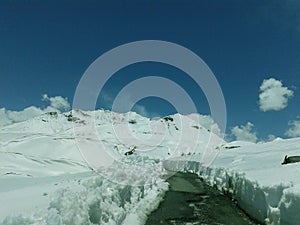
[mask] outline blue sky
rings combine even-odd
[[[259,139],[267,139],[269,134],[285,137],[284,133],[289,129],[289,122],[298,121],[300,96],[299,92],[300,82],[300,2],[295,0],[281,1],[267,1],[261,0],[241,1],[112,1],[7,1],[0,1],[0,108],[12,110],[21,110],[32,105],[45,108],[45,102],[41,101],[43,94],[66,97],[72,102],[75,90],[81,77],[90,64],[103,53],[115,47],[129,42],[141,40],[162,40],[176,43],[190,49],[203,59],[214,73],[223,91],[227,108],[227,134],[235,127],[243,125],[239,131],[247,131],[247,122],[253,123],[251,132],[256,132]],[[196,104],[199,114],[210,114],[207,101],[201,90],[186,74],[175,68],[157,63],[142,63],[127,67],[116,73],[103,89],[104,95],[98,99],[98,107],[109,108],[111,101],[124,85],[140,77],[151,75],[162,76],[173,80],[182,86],[190,95]],[[281,81],[283,86],[294,92],[288,99],[287,106],[279,110],[261,111],[259,104],[259,89],[264,79],[271,78]],[[175,108],[165,101],[155,98],[139,101],[150,116],[163,115],[175,113]]]

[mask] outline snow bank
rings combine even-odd
[[[119,114],[101,110],[93,112],[73,111],[65,114],[49,113],[23,122],[0,128],[0,225],[76,225],[82,224],[137,225],[146,223],[147,215],[157,207],[168,187],[167,183],[160,178],[163,174],[161,160],[175,156],[192,153],[207,146],[211,135],[216,136],[203,127],[195,120],[177,115],[163,119],[152,121],[135,113]],[[100,142],[116,162],[95,174],[90,173],[91,168],[80,154],[90,150],[87,148],[79,149],[78,140],[88,144],[83,147],[92,146],[96,142]],[[90,134],[89,122],[93,122],[90,118],[94,119],[97,135]],[[75,137],[74,128],[82,132],[82,136]],[[128,157],[125,153],[133,149],[137,150]]]
[[[120,114],[102,110],[88,112],[74,110],[65,114],[50,113],[22,122],[0,128],[0,221],[1,225],[40,224],[54,225],[61,224],[69,225],[84,224],[143,224],[148,214],[156,208],[168,187],[166,183],[160,178],[164,171],[162,165],[168,170],[177,171],[187,171],[196,173],[209,183],[234,198],[247,213],[262,223],[277,225],[293,225],[300,223],[300,168],[298,163],[285,165],[280,165],[285,155],[300,155],[300,139],[281,140],[277,139],[272,142],[255,144],[242,142],[225,143],[218,135],[218,129],[209,118],[200,118],[196,115],[183,116],[178,114],[156,120],[150,120],[132,112]],[[91,163],[87,163],[83,158],[85,151],[98,151],[96,143],[100,143],[104,150],[108,152],[112,162],[106,170],[101,170],[96,174],[91,174]],[[91,134],[91,122],[97,134]],[[92,153],[92,162],[100,161]],[[85,143],[81,147],[77,143]],[[201,124],[206,121],[206,127]]]
[[[176,158],[164,162],[164,166],[167,170],[176,171],[188,171],[197,174],[212,186],[214,186],[237,201],[238,205],[244,210],[253,218],[262,223],[276,225],[292,225],[299,224],[300,218],[300,168],[299,164],[281,165],[284,155],[300,155],[300,139],[281,140],[278,140],[268,143],[251,144],[247,143],[230,143],[225,145],[220,149],[220,153],[212,165],[208,167],[203,167],[199,156],[194,156],[192,159]]]
[[[70,175],[64,179],[64,182],[59,178],[46,181],[47,185],[27,189],[33,192],[42,192],[38,195],[34,196],[36,198],[48,198],[49,204],[36,204],[36,208],[30,210],[24,214],[15,213],[6,217],[0,224],[3,225],[20,225],[24,224],[29,225],[78,225],[107,224],[111,225],[118,224],[134,224],[141,225],[145,223],[148,214],[156,208],[163,197],[166,190],[168,190],[168,184],[159,179],[154,183],[143,186],[134,186],[117,184],[105,179],[97,174],[84,173],[79,176]],[[29,196],[22,196],[22,200],[27,205],[33,204],[32,199],[34,193],[27,193]],[[2,203],[0,208],[4,207],[19,208],[13,204],[20,204],[20,201],[8,203],[5,207]],[[25,188],[21,186],[17,193],[26,194]],[[6,196],[12,194],[12,191],[6,190]],[[55,192],[50,187],[57,184]],[[21,199],[19,198],[15,199],[11,196],[10,201]]]

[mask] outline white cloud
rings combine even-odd
[[[42,100],[44,101],[48,101],[50,102],[50,106],[46,107],[49,109],[46,111],[54,109],[54,111],[57,110],[62,111],[66,111],[70,110],[70,104],[67,99],[60,96],[50,97],[49,98],[47,94],[44,94]]]
[[[8,110],[4,108],[0,108],[0,126],[3,126],[11,124],[18,122],[21,122],[40,115],[44,113],[53,111],[60,112],[64,112],[70,110],[70,105],[66,98],[64,98],[60,96],[53,97],[49,97],[45,94],[42,99],[43,101],[47,101],[51,104],[50,105],[43,109],[33,106],[28,107],[23,110],[19,111]]]
[[[6,113],[6,109],[4,108],[0,108],[0,127],[3,126],[11,124],[11,121],[8,117]]]
[[[279,137],[274,136],[276,135],[271,134],[269,135],[268,136],[268,141],[273,141],[277,139]]]
[[[283,109],[287,107],[289,98],[293,97],[293,91],[288,89],[288,88],[283,86],[281,81],[277,80],[273,78],[271,78],[263,81],[262,85],[260,86],[259,103],[260,110],[264,112],[272,110],[278,111]]]
[[[128,93],[121,96],[120,95],[116,102],[116,98],[114,98],[109,94],[103,91],[101,95],[101,99],[103,104],[107,106],[108,108],[112,108],[112,112],[113,111],[120,113],[125,113],[129,111],[133,111],[145,117],[150,117],[149,113],[144,105],[134,103],[130,94],[128,94]],[[129,106],[134,106],[131,108],[129,108]]]
[[[189,117],[189,118],[194,120],[195,122],[200,124],[200,125],[221,137],[223,137],[223,135],[220,128],[219,128],[218,124],[214,122],[213,118],[209,115],[202,115],[197,113],[193,113],[187,116]]]
[[[290,129],[288,129],[285,133],[286,136],[291,137],[300,137],[300,120],[293,120],[295,121],[290,121],[289,124],[291,126]]]
[[[7,117],[12,121],[15,122],[19,122],[27,120],[29,118],[35,117],[42,114],[44,112],[41,109],[34,106],[30,106],[30,107],[23,109],[25,110],[20,111],[16,111],[6,110]]]
[[[140,115],[144,116],[145,117],[149,117],[149,114],[145,106],[136,104],[133,108],[134,111]]]
[[[236,139],[236,140],[252,142],[256,142],[257,141],[257,137],[255,132],[252,132],[252,128],[255,126],[252,123],[248,122],[244,127],[244,125],[238,126],[233,127],[231,130],[232,135],[234,135]]]

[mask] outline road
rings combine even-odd
[[[148,218],[146,225],[157,225],[161,224],[166,225],[235,225],[254,225],[258,224],[253,221],[241,210],[237,206],[233,201],[213,188],[205,184],[197,175],[188,173],[177,173],[166,181],[168,181],[170,185],[170,190],[166,193],[165,198],[158,207]]]

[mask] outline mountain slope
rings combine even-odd
[[[93,111],[86,111],[74,110],[64,114],[50,113],[22,122],[0,128],[0,200],[8,204],[0,203],[0,223],[7,224],[90,224],[98,223],[105,224],[134,224],[143,224],[146,219],[146,215],[155,209],[168,187],[167,183],[161,178],[168,175],[162,166],[162,162],[173,157],[200,155],[204,156],[206,148],[216,151],[218,146],[223,143],[222,139],[199,124],[194,116],[190,117],[177,114],[157,120],[150,120],[132,112],[121,114],[103,110]],[[105,161],[102,156],[108,157]]]

